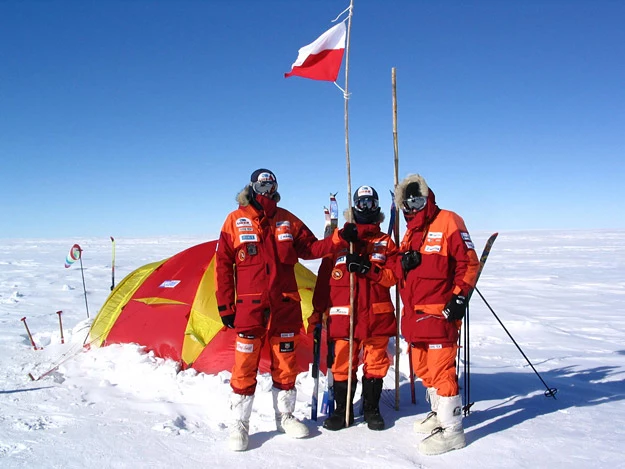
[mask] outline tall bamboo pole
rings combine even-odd
[[[349,139],[349,124],[348,105],[349,99],[348,86],[349,58],[351,27],[353,8],[353,0],[350,0],[349,12],[347,28],[346,49],[345,54],[346,58],[345,63],[344,117],[345,121],[345,141],[346,157],[347,179],[348,212],[349,216],[349,221],[353,222],[352,206],[351,167],[350,162]],[[352,389],[353,383],[352,374],[354,341],[353,337],[354,333],[354,290],[355,274],[350,272],[350,306],[349,315],[350,319],[349,334],[349,364],[347,394],[345,418],[345,427],[349,427],[349,423],[352,403]],[[350,253],[353,253],[354,248],[353,243],[350,243]]]
[[[399,284],[397,284],[395,290],[395,312],[397,325],[395,343],[395,410],[399,410],[400,399],[399,390],[399,371],[400,349],[400,307]],[[394,194],[397,189],[398,183],[399,162],[398,149],[397,114],[396,74],[396,68],[392,67],[392,92],[393,114],[393,132],[394,154]],[[395,205],[394,240],[397,247],[399,247],[399,215],[400,207]]]

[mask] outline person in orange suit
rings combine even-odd
[[[231,450],[240,451],[247,449],[249,438],[249,421],[252,409],[261,349],[265,341],[269,341],[272,359],[271,371],[273,382],[272,394],[278,430],[294,438],[303,438],[309,434],[308,427],[293,416],[296,400],[295,384],[297,373],[296,353],[300,329],[304,326],[294,268],[299,258],[314,259],[331,253],[358,238],[355,225],[347,225],[341,230],[336,230],[331,237],[319,241],[304,223],[289,211],[277,206],[279,198],[277,177],[270,170],[262,168],[253,172],[249,182],[237,196],[239,207],[228,215],[222,227],[216,252],[215,279],[217,304],[223,324],[237,333],[235,348],[235,363],[232,371],[230,407],[233,419],[228,440]]]
[[[335,410],[323,423],[324,428],[335,431],[345,427],[348,396],[348,374],[352,372],[352,383],[350,403],[350,426],[354,419],[353,400],[357,383],[356,378],[360,350],[363,355],[363,375],[362,382],[364,417],[370,430],[383,430],[386,426],[379,407],[384,378],[391,364],[387,350],[390,336],[395,336],[397,330],[394,307],[389,290],[397,281],[394,272],[388,265],[393,265],[397,250],[390,236],[380,230],[380,225],[385,218],[380,209],[378,195],[375,189],[369,186],[361,186],[354,192],[352,214],[357,226],[358,240],[353,245],[353,254],[346,248],[335,254],[332,264],[333,268],[325,278],[319,277],[313,298],[315,311],[327,311],[327,332],[335,344],[335,357],[333,363]],[[350,291],[350,273],[354,273],[354,339],[352,369],[349,369]],[[346,219],[350,218],[346,211]]]
[[[462,218],[454,212],[442,210],[437,206],[434,193],[421,175],[409,175],[396,187],[395,196],[396,205],[402,209],[407,225],[407,230],[400,245],[396,273],[400,280],[398,284],[403,306],[401,325],[402,335],[409,344],[415,374],[426,388],[426,399],[430,401],[431,411],[423,420],[414,423],[415,432],[430,434],[418,444],[420,452],[428,455],[439,454],[464,447],[466,443],[462,423],[462,402],[459,394],[455,361],[460,328],[465,314],[468,295],[475,284],[479,265],[479,261],[469,234]]]

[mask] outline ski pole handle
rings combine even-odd
[[[26,321],[26,317],[22,317],[21,320],[23,322],[27,332],[29,338],[34,350],[41,350],[42,348],[37,346],[35,343],[31,333],[27,325]]]
[[[62,311],[57,311],[56,314],[57,314],[59,318],[60,334],[61,340],[61,344],[64,344],[64,339],[62,322],[61,315],[62,315]]]

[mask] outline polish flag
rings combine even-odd
[[[336,81],[344,54],[346,38],[346,27],[344,22],[341,22],[324,33],[312,43],[305,46],[299,49],[297,60],[293,63],[291,72],[284,74],[286,78],[292,76],[298,76],[315,80]]]

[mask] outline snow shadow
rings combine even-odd
[[[614,380],[614,377],[623,372],[617,366],[603,366],[581,370],[577,367],[569,366],[544,372],[540,374],[549,387],[558,389],[555,399],[544,395],[546,388],[534,373],[522,373],[510,372],[490,374],[471,373],[471,401],[479,403],[481,401],[501,401],[483,410],[473,410],[469,416],[464,419],[464,426],[467,431],[467,438],[472,442],[490,434],[506,430],[528,420],[555,412],[574,407],[596,406],[605,403],[625,400],[625,379]]]

